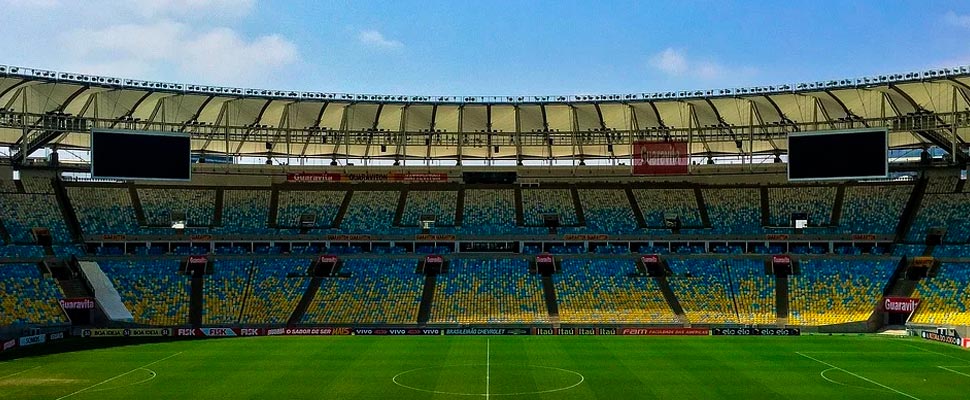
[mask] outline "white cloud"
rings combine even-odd
[[[374,30],[367,30],[359,32],[358,40],[363,44],[375,47],[386,48],[398,48],[404,46],[402,42],[386,38],[381,32]]]
[[[749,76],[758,73],[755,69],[747,67],[737,68],[728,67],[716,62],[708,60],[696,60],[689,57],[685,49],[667,48],[653,56],[650,61],[650,65],[655,69],[671,77],[691,78],[705,80],[716,80],[731,76]]]
[[[61,43],[72,59],[80,61],[73,66],[78,72],[152,79],[162,79],[173,75],[180,80],[190,82],[202,81],[210,83],[230,85],[250,85],[288,65],[295,63],[299,58],[297,46],[279,35],[270,35],[248,38],[229,28],[196,29],[193,25],[169,20],[146,24],[126,24],[94,29],[83,29],[63,35]]]
[[[953,11],[948,11],[944,16],[944,20],[947,24],[963,28],[967,28],[970,29],[970,15],[963,15],[957,14]]]
[[[651,64],[656,68],[669,75],[682,75],[687,72],[688,68],[686,57],[683,51],[668,48],[653,57]]]
[[[176,16],[185,18],[200,19],[209,18],[213,16],[229,17],[237,17],[248,15],[254,6],[254,0],[126,0],[117,2],[119,6],[126,7],[135,13],[145,18],[152,18]]]

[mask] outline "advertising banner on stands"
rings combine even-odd
[[[710,329],[702,328],[621,328],[618,333],[622,335],[661,336],[705,336],[710,335]]]
[[[90,310],[95,308],[95,301],[91,298],[86,297],[82,298],[70,298],[58,300],[61,306],[64,310]]]
[[[391,328],[376,327],[372,328],[357,328],[353,329],[353,335],[395,335],[400,336],[405,335],[409,336],[432,335],[441,335],[441,329],[433,328]]]
[[[658,175],[687,174],[689,161],[688,148],[687,142],[661,142],[638,141],[633,142],[632,157],[633,175]]]
[[[578,335],[582,336],[605,335],[617,335],[617,328],[578,327],[566,327],[560,328],[542,327],[538,327],[532,329],[532,334],[537,335]]]
[[[920,301],[918,298],[900,297],[885,297],[883,303],[884,311],[891,313],[895,313],[910,314],[914,312],[918,306]]]
[[[965,340],[958,336],[947,335],[935,332],[926,331],[922,331],[920,336],[924,339],[950,344],[957,346],[966,347]]]
[[[0,346],[0,351],[7,351],[11,350],[15,348],[17,344],[17,340],[15,339],[11,339],[6,341],[2,342],[2,346]]]
[[[46,342],[46,334],[38,334],[29,336],[21,337],[18,342],[20,347],[24,347],[34,345],[41,344]]]
[[[320,336],[343,335],[350,335],[354,332],[352,328],[340,327],[337,328],[327,327],[321,328],[283,328],[269,329],[266,334],[270,336],[284,335],[289,336]]]
[[[800,336],[800,330],[796,328],[713,328],[711,331],[711,335],[718,336]]]
[[[447,328],[442,330],[444,335],[523,335],[529,335],[532,331],[528,328]]]
[[[127,329],[84,329],[80,332],[82,337],[102,338],[109,337],[157,337],[172,336],[172,328],[129,328]]]

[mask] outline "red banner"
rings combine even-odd
[[[58,300],[61,306],[64,310],[89,310],[95,308],[95,303],[93,299],[89,298],[70,298]]]
[[[419,183],[430,182],[446,182],[448,178],[447,174],[443,173],[408,173],[392,172],[387,175],[387,180],[391,182],[415,182]]]
[[[710,335],[710,330],[703,328],[622,328],[620,331],[620,335],[638,335],[661,336],[705,336]]]
[[[787,265],[791,264],[791,257],[786,255],[774,255],[776,256],[772,256],[772,263],[774,264],[783,265]]]
[[[927,257],[920,256],[912,258],[911,267],[926,268],[931,268],[936,260],[932,257]]]
[[[107,234],[101,236],[102,241],[125,241],[126,239],[126,235],[120,234]]]
[[[766,240],[773,241],[782,241],[787,240],[789,239],[789,235],[785,234],[767,234],[766,236]]]
[[[657,255],[645,255],[640,257],[643,264],[655,264],[659,263],[659,256]]]
[[[536,258],[536,263],[539,264],[550,264],[554,262],[554,260],[553,256],[546,254],[542,254],[544,255],[537,255]]]
[[[12,349],[16,347],[17,341],[16,339],[12,339],[2,343],[2,351],[7,351]]]
[[[443,257],[439,255],[428,255],[425,259],[425,263],[428,264],[442,264],[443,262]]]
[[[876,236],[875,234],[853,234],[851,237],[853,241],[875,241],[877,237]]]
[[[913,313],[919,304],[920,300],[916,298],[900,297],[885,297],[883,304],[885,311],[891,313],[901,313],[908,314]]]
[[[608,240],[608,235],[602,234],[567,234],[563,236],[563,240],[572,241],[580,241],[603,240]]]
[[[327,235],[327,240],[334,241],[366,241],[371,240],[371,236],[363,234],[335,234],[331,235]]]
[[[327,264],[334,264],[338,262],[338,257],[334,255],[321,255],[319,258],[318,262],[320,263]]]
[[[422,241],[456,241],[456,235],[442,234],[419,234],[415,236],[415,240]]]
[[[687,174],[689,161],[688,146],[686,142],[654,142],[638,141],[633,143],[632,162],[633,170],[633,174],[638,175],[657,175],[680,174]]]
[[[302,183],[323,182],[327,182],[342,181],[342,176],[338,173],[287,173],[287,182],[298,182]]]
[[[212,241],[212,235],[206,234],[194,234],[189,237],[190,241],[195,242],[207,242]]]
[[[187,262],[189,264],[207,264],[208,262],[208,257],[206,256],[189,256]]]

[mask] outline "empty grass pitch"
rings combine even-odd
[[[875,399],[957,399],[970,394],[970,354],[958,348],[914,339],[863,336],[743,337],[593,337],[571,336],[543,337],[515,336],[411,337],[266,337],[156,343],[19,358],[0,363],[0,398],[9,399],[290,399],[517,399],[807,399],[830,398]]]

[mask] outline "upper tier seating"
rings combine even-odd
[[[53,178],[40,177],[22,176],[21,179],[22,184],[26,193],[50,194],[54,194],[53,185]]]
[[[405,206],[400,223],[403,226],[420,226],[420,217],[424,214],[431,214],[436,215],[436,221],[435,226],[454,226],[456,211],[458,191],[436,191],[412,190],[408,192]]]
[[[155,189],[139,188],[137,192],[145,215],[146,222],[150,225],[170,226],[172,212],[184,212],[187,226],[200,227],[208,227],[213,225],[215,209],[216,191],[211,189]]]
[[[349,205],[341,225],[341,230],[347,233],[386,233],[393,223],[400,195],[399,191],[354,191]]]
[[[760,190],[756,188],[720,188],[716,189],[702,189],[711,225],[711,231],[715,233],[732,234],[756,234],[762,232],[761,221],[761,201]]]
[[[251,281],[250,292],[240,323],[275,324],[286,324],[306,290],[311,278],[305,276],[312,261],[308,258],[256,258],[253,263],[255,270]]]
[[[71,242],[71,236],[54,196],[45,194],[0,194],[0,221],[10,235],[12,241],[16,243],[35,243],[31,229],[37,227],[43,227],[48,228],[54,242],[62,243]]]
[[[937,276],[920,280],[913,296],[920,299],[920,303],[910,320],[911,322],[920,324],[965,326],[970,324],[970,311],[967,300],[970,296],[970,263],[961,262],[959,263],[943,263],[938,272]]]
[[[267,190],[224,190],[223,195],[222,226],[217,231],[230,234],[258,234],[275,233],[275,230],[268,228],[270,198],[271,192]]]
[[[67,192],[74,210],[84,233],[91,235],[116,234],[134,234],[140,231],[128,187],[117,187],[67,186]]]
[[[853,322],[866,321],[872,313],[898,263],[899,259],[878,260],[831,259],[806,259],[800,263],[800,274],[790,276],[790,314],[789,323],[793,325],[826,325]]]
[[[699,227],[703,226],[695,191],[691,189],[634,189],[633,193],[640,208],[647,226],[655,228],[665,227],[664,219],[667,214],[679,217],[683,227]]]
[[[489,190],[483,189],[470,189],[465,191],[463,217],[461,231],[465,233],[471,233],[487,235],[504,234],[515,232],[516,227],[515,200],[514,190],[510,189]]]
[[[769,222],[771,226],[783,226],[788,227],[792,226],[791,218],[793,213],[807,213],[810,226],[829,225],[831,220],[831,216],[834,206],[837,189],[833,187],[813,186],[800,186],[796,187],[769,187],[768,195],[770,215]]]
[[[339,272],[351,274],[349,278],[330,278],[324,279],[317,294],[303,318],[304,323],[319,324],[414,324],[417,320],[425,276],[415,273],[416,263],[413,259],[351,259],[346,261]]]
[[[583,208],[587,228],[593,232],[614,234],[635,233],[638,229],[638,225],[634,214],[625,191],[617,189],[580,189],[578,193]]]
[[[730,291],[728,272],[729,260],[707,259],[688,259],[684,260],[668,259],[668,264],[673,273],[669,279],[670,287],[679,300],[689,322],[703,324],[736,324],[740,322],[734,305]]]
[[[529,226],[544,226],[543,214],[558,214],[560,225],[576,225],[578,221],[575,208],[571,194],[569,189],[521,189],[524,225]]]
[[[69,323],[68,319],[58,304],[58,300],[65,297],[53,278],[43,278],[36,264],[0,264],[0,326],[48,325]]]
[[[244,302],[244,295],[252,264],[251,260],[221,260],[217,259],[213,266],[213,274],[205,277],[205,282],[203,286],[203,324],[233,324],[239,321]]]
[[[346,195],[345,191],[297,191],[279,191],[277,223],[279,227],[298,227],[300,218],[304,214],[316,215],[315,228],[327,228],[331,227],[336,216]]]
[[[955,176],[939,176],[935,177],[930,177],[924,193],[932,193],[936,194],[945,193],[955,193],[959,182],[959,177]]]
[[[843,233],[886,234],[894,234],[903,211],[913,189],[913,184],[905,185],[851,186],[846,187],[842,211],[839,231]]]
[[[907,237],[907,242],[920,243],[924,242],[930,228],[945,228],[946,232],[942,240],[947,243],[967,243],[970,239],[970,193],[959,193],[955,194],[925,194],[922,200],[920,208]]]
[[[564,259],[561,263],[561,273],[553,275],[559,308],[559,315],[562,323],[631,323],[635,324],[668,323],[677,323],[677,317],[668,305],[655,279],[646,277],[630,277],[636,270],[635,262],[631,259]]]
[[[543,294],[542,284],[538,275],[528,274],[528,261],[520,259],[457,259],[450,262],[449,273],[438,276],[435,300],[431,313],[430,323],[461,324],[504,323],[543,323],[549,320]]]
[[[178,259],[157,259],[155,260],[121,260],[99,261],[99,265],[107,277],[111,279],[123,302],[131,313],[136,323],[154,325],[183,325],[188,322],[190,295],[190,278],[180,273],[180,264]]]

